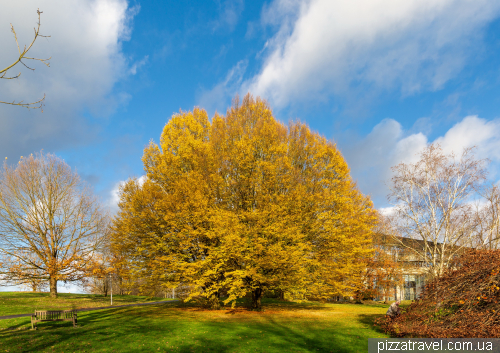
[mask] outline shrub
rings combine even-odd
[[[377,320],[377,324],[387,333],[395,337],[453,337],[486,338],[500,337],[500,250],[469,250],[452,262],[444,274],[427,285],[421,299],[414,302],[398,317],[394,319],[384,317]]]

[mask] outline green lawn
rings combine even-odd
[[[171,303],[158,305],[101,310],[79,313],[78,322],[80,327],[73,328],[71,322],[41,322],[37,331],[31,331],[29,317],[11,320],[1,320],[0,343],[0,352],[159,352],[333,352],[367,352],[367,337],[388,337],[373,327],[373,320],[387,311],[387,305],[377,304],[331,304],[282,302],[268,299],[263,301],[265,312],[248,311],[242,307],[213,311],[185,304]],[[8,297],[0,292],[0,301]],[[6,306],[4,301],[0,306],[0,311]]]
[[[57,299],[51,299],[48,293],[12,292],[0,292],[0,316],[30,313],[34,313],[34,310],[62,309],[67,310],[74,308],[85,308],[110,306],[110,296],[105,297],[101,295],[85,294],[78,294],[60,293]],[[118,305],[140,303],[146,302],[168,300],[161,298],[153,298],[142,296],[113,295],[113,305]]]

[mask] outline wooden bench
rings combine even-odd
[[[73,310],[45,311],[39,311],[35,310],[35,314],[31,316],[31,321],[32,329],[37,329],[37,323],[43,321],[73,321],[73,327],[77,327],[77,312]]]

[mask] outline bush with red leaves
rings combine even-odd
[[[377,319],[376,323],[387,333],[395,337],[414,337],[447,338],[463,337],[470,338],[500,338],[500,250],[470,250],[454,261],[443,276],[436,279],[427,285],[422,298],[414,302],[398,317],[393,319],[385,317]]]

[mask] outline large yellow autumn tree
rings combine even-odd
[[[254,309],[258,309],[264,292],[270,288],[285,291],[305,290],[308,296],[323,298],[339,295],[351,295],[361,284],[362,260],[370,251],[370,234],[375,218],[370,200],[359,192],[349,174],[349,169],[341,154],[333,143],[314,133],[304,124],[293,122],[287,127],[276,120],[266,102],[247,95],[241,103],[237,98],[224,117],[216,114],[210,123],[206,111],[196,108],[191,112],[182,112],[173,116],[164,128],[159,146],[152,142],[145,150],[143,160],[147,176],[143,184],[131,179],[121,189],[120,209],[113,226],[113,249],[127,262],[125,266],[144,288],[183,283],[192,286],[191,296],[203,296],[217,306],[221,295],[227,297],[226,303],[251,294]]]

